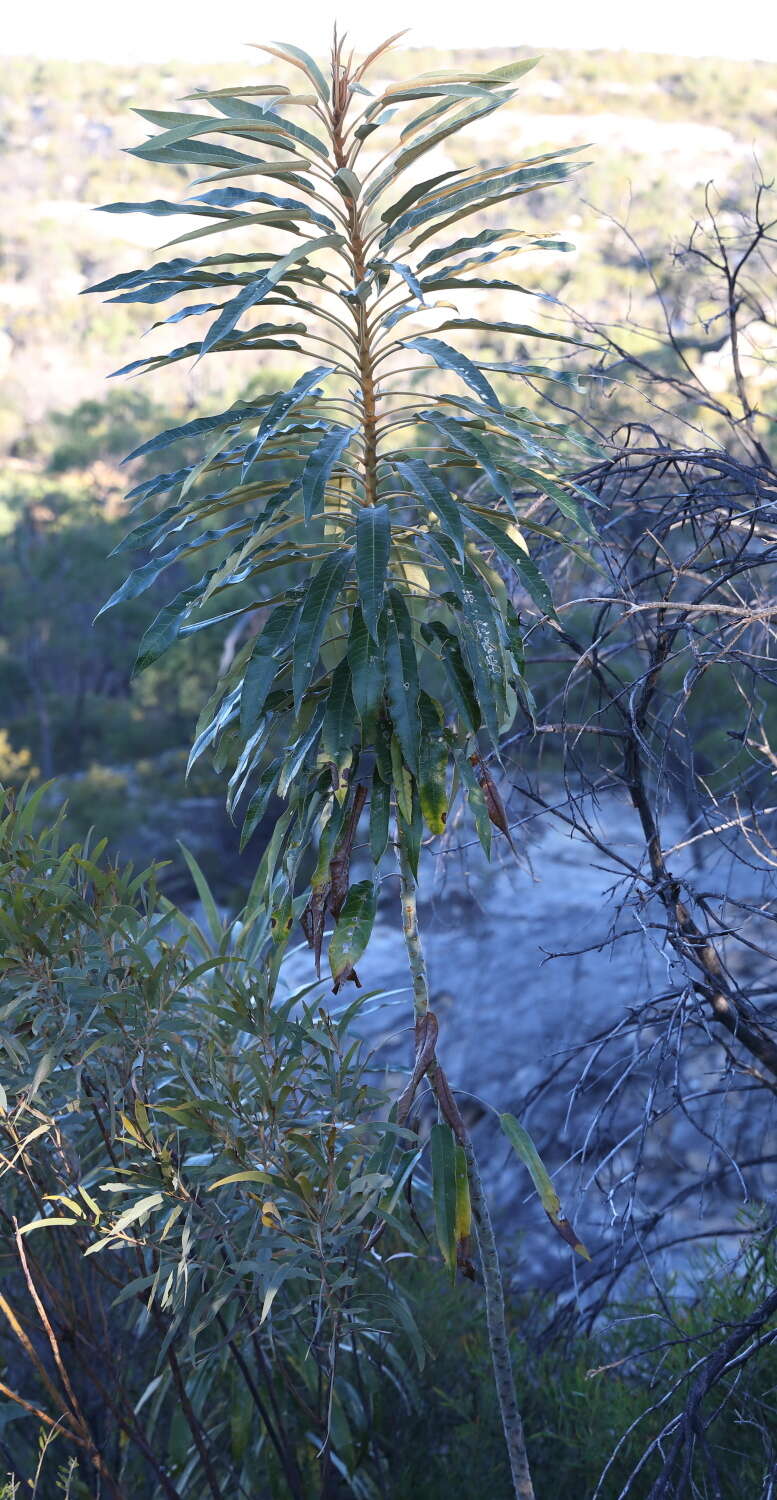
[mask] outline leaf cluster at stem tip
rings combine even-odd
[[[207,752],[228,776],[227,808],[242,819],[242,843],[268,818],[276,821],[264,896],[277,913],[276,940],[282,945],[303,908],[315,948],[326,916],[337,921],[331,967],[336,984],[354,978],[375,908],[372,891],[350,895],[343,840],[352,839],[355,799],[368,808],[370,857],[377,868],[386,850],[393,811],[416,873],[423,837],[442,833],[456,797],[463,797],[484,846],[508,825],[489,766],[517,713],[532,714],[532,698],[524,679],[522,612],[554,625],[552,594],[526,540],[548,531],[527,513],[526,494],[560,513],[570,547],[596,540],[585,491],[572,478],[572,452],[592,447],[572,426],[514,401],[516,380],[568,380],[577,341],[524,320],[489,322],[470,313],[472,289],[528,298],[532,292],[503,269],[529,250],[571,248],[520,226],[520,198],[564,181],[579,163],[569,148],[482,166],[426,170],[423,159],[471,124],[510,104],[533,58],[483,72],[466,67],[370,87],[393,38],[359,63],[336,38],[326,67],[291,45],[264,47],[289,77],[190,95],[180,110],[138,110],[154,132],[133,151],[151,163],[190,168],[193,181],[183,200],[108,204],[107,210],[181,219],[184,228],[163,247],[169,257],[90,287],[118,302],[148,304],[158,326],[192,320],[196,333],[168,353],[141,358],[116,373],[143,372],[226,353],[298,364],[294,382],[159,433],[128,457],[148,463],[172,449],[185,460],[137,483],[128,497],[143,514],[121,548],[138,547],[143,558],[104,608],[139,595],[168,570],[177,583],[140,643],[137,669],[148,667],[178,640],[204,629],[228,629],[236,648],[200,717],[189,765]],[[490,365],[458,340],[497,334],[515,341],[515,358]],[[300,861],[311,842],[320,851],[316,871],[300,895]],[[550,364],[526,363],[526,347],[539,339],[556,352]]]

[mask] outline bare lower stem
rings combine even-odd
[[[503,1286],[497,1248],[489,1210],[471,1140],[452,1099],[442,1070],[434,1057],[426,1071],[447,1119],[454,1112],[450,1122],[466,1153],[471,1203],[483,1281],[488,1337],[498,1401],[516,1500],[534,1500],[534,1491],[527,1456],[522,1421],[517,1401],[506,1325]],[[416,885],[399,827],[397,835],[403,930],[413,984],[414,1006],[417,1024],[428,1015],[430,1020],[428,975],[417,919]]]

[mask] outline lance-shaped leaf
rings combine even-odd
[[[507,839],[513,852],[516,852],[510,831],[506,810],[501,795],[488,767],[478,752],[469,757],[483,794],[489,818],[491,822]]]
[[[314,59],[305,51],[289,43],[277,43],[272,45],[268,44],[253,44],[260,50],[289,62],[301,70],[313,84],[320,98],[324,104],[328,104],[330,97],[329,88],[321,71]]]
[[[323,509],[326,487],[334,467],[343,454],[357,429],[337,426],[323,437],[308,458],[302,476],[302,490],[305,519],[309,521]]]
[[[164,161],[204,159],[212,149],[220,153],[228,148],[199,144],[194,138],[204,135],[228,134],[288,149],[288,139],[302,144],[304,148],[325,159],[328,154],[326,146],[314,135],[275,112],[257,111],[249,113],[255,107],[248,105],[242,117],[230,116],[226,118],[191,114],[177,117],[179,122],[131,150],[131,154],[147,159]],[[153,123],[165,124],[164,112],[142,110],[135,111]],[[246,163],[252,158],[242,158]],[[239,156],[243,153],[229,153]]]
[[[240,699],[240,720],[242,733],[246,736],[253,734],[260,721],[266,700],[279,669],[278,655],[290,642],[299,613],[299,605],[295,602],[275,606],[257,639],[245,670]]]
[[[517,1154],[527,1167],[546,1214],[561,1237],[586,1260],[590,1260],[590,1254],[577,1236],[569,1220],[562,1215],[559,1196],[528,1132],[511,1113],[500,1114],[501,1127]]]
[[[293,684],[295,711],[298,712],[304,694],[312,678],[329,615],[336,605],[353,563],[354,551],[350,548],[337,550],[326,557],[308,585],[294,641]]]
[[[557,162],[552,165],[522,169],[520,173],[491,176],[484,181],[484,174],[478,174],[478,178],[455,185],[462,190],[443,195],[435,201],[421,205],[410,214],[403,215],[380,243],[385,249],[398,234],[421,229],[410,242],[410,249],[415,250],[430,237],[438,234],[462,218],[525,194],[539,187],[546,187],[561,183],[585,163],[572,164]]]
[[[336,771],[338,784],[340,775],[351,764],[356,722],[356,713],[351,684],[351,671],[347,657],[342,658],[333,672],[330,691],[326,703],[320,743],[319,758],[331,762]]]
[[[247,447],[244,455],[242,472],[244,478],[251,466],[267,443],[277,432],[296,405],[317,385],[332,372],[332,366],[317,366],[301,375],[289,390],[278,395],[272,402],[264,414],[255,439]]]
[[[209,578],[207,573],[195,584],[179,592],[172,601],[159,612],[145,632],[141,640],[133,670],[133,677],[159,659],[179,636],[186,620],[201,597]]]
[[[413,638],[412,621],[405,601],[398,589],[392,588],[389,592],[389,613],[386,650],[386,686],[392,721],[406,764],[417,775],[420,728],[418,710],[419,682],[416,649]]]
[[[105,613],[118,604],[138,597],[152,586],[161,573],[187,550],[187,543],[182,543],[167,554],[152,560],[131,572],[119,587],[102,606],[95,617],[95,622]]]
[[[385,852],[388,843],[391,801],[391,786],[382,779],[376,764],[373,774],[370,795],[370,850],[374,865],[379,864]]]
[[[404,341],[404,347],[411,348],[430,356],[440,368],[455,371],[489,406],[500,407],[500,402],[491,384],[472,361],[440,339],[420,336],[412,339]]]
[[[455,1278],[457,1259],[457,1176],[456,1143],[451,1127],[446,1123],[437,1123],[432,1126],[430,1134],[433,1201],[437,1241],[452,1282]]]
[[[499,228],[483,230],[473,235],[460,237],[452,244],[436,248],[426,254],[418,263],[419,274],[428,269],[447,257],[482,248],[509,237],[518,237],[526,232]]]
[[[343,982],[350,979],[359,984],[355,971],[355,966],[367,948],[374,923],[376,911],[376,894],[372,880],[365,880],[351,886],[339,916],[329,947],[329,960],[336,993]]]
[[[231,210],[251,202],[265,203],[275,208],[287,210],[292,218],[299,217],[314,223],[331,232],[336,232],[336,225],[329,216],[319,213],[308,204],[299,200],[279,196],[267,192],[231,187],[211,190],[186,201],[211,205],[215,208]],[[180,211],[186,211],[185,206]]]
[[[258,787],[251,796],[245,815],[240,836],[240,851],[241,854],[264,817],[275,789],[278,775],[277,763],[273,763],[265,772]]]
[[[489,333],[501,332],[526,337],[533,337],[593,349],[597,346],[571,336],[540,329],[533,326],[508,322],[490,322],[477,318],[458,318],[444,322],[436,332],[454,329],[473,330]]]
[[[415,185],[406,191],[399,200],[384,211],[381,216],[382,220],[387,224],[391,224],[395,219],[428,191],[442,182],[456,176],[461,176],[464,169],[455,169],[446,171]],[[422,267],[424,262],[420,262]]]
[[[480,467],[490,480],[494,488],[512,509],[513,502],[512,490],[507,480],[500,472],[489,448],[482,436],[455,419],[448,417],[436,409],[427,409],[418,414],[420,419],[433,425],[448,439],[451,444],[472,459]]]
[[[366,732],[377,714],[383,692],[384,672],[384,643],[377,644],[368,632],[361,610],[357,607],[353,611],[349,636],[348,655],[352,677],[352,689],[357,710]]]
[[[397,795],[397,818],[402,840],[414,880],[418,880],[419,863],[423,837],[424,826],[417,786],[412,777],[407,772],[410,783],[411,806],[409,819],[399,805],[399,799]]]
[[[261,164],[259,159],[245,152],[235,150],[229,147],[195,140],[189,140],[164,147],[157,147],[152,139],[138,147],[128,149],[128,153],[146,160],[174,164],[193,164],[197,166],[212,166],[224,168],[245,167],[253,167]]]
[[[472,1213],[466,1153],[463,1146],[457,1143],[455,1150],[456,1202],[455,1230],[457,1249],[464,1244],[470,1235],[472,1222]]]
[[[240,425],[265,414],[266,404],[238,402],[226,411],[208,417],[196,418],[189,422],[162,432],[134,449],[122,462],[127,463],[180,441],[195,437],[218,428]],[[151,489],[141,486],[130,492],[132,498],[143,491],[147,495],[154,492],[155,481],[149,481]],[[183,478],[189,471],[185,469],[167,477],[173,485],[178,480],[179,472]]]
[[[442,475],[420,459],[395,460],[395,467],[409,488],[422,502],[428,510],[437,516],[444,529],[456,545],[459,554],[463,559],[464,541],[464,530],[458,506]]]
[[[473,817],[477,834],[487,859],[490,859],[492,842],[492,828],[482,790],[477,780],[467,753],[457,756],[458,770],[466,792],[468,805]]]
[[[492,544],[501,557],[509,564],[538,608],[553,620],[557,619],[550,590],[542,574],[527,552],[520,547],[500,524],[486,516],[480,510],[476,511],[462,505],[463,517],[471,527]]]
[[[447,774],[449,755],[440,705],[426,693],[422,691],[419,696],[419,708],[421,731],[419,751],[419,765],[418,788],[422,813],[431,832],[438,835],[444,832],[448,809]]]
[[[500,724],[505,712],[508,677],[503,640],[504,631],[500,607],[487,588],[481,575],[466,557],[463,564],[459,563],[447,538],[440,536],[431,536],[430,544],[444,564],[452,585],[458,630],[474,685],[479,708],[494,747],[498,745]]]
[[[341,235],[328,235],[306,241],[281,258],[259,277],[252,281],[225,305],[219,317],[211,326],[202,342],[201,355],[205,354],[233,331],[240,318],[249,307],[256,305],[279,283],[290,268],[308,255],[322,249],[339,247],[344,243]]]
[[[465,727],[474,735],[480,727],[482,718],[471,676],[466,669],[458,639],[442,621],[434,620],[421,625],[421,632],[428,645],[436,643],[440,651],[442,662],[448,681],[448,687],[457,713]]]
[[[383,504],[371,506],[361,506],[357,514],[356,533],[356,569],[360,604],[365,623],[374,642],[378,643],[378,621],[381,615],[391,546],[391,532],[388,507]]]

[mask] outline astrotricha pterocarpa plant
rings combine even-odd
[[[149,554],[108,603],[137,595],[175,561],[202,554],[206,571],[162,608],[141,643],[137,667],[149,665],[182,636],[244,618],[253,622],[201,716],[190,763],[209,751],[229,775],[228,804],[246,842],[268,812],[277,809],[265,889],[275,964],[297,919],[320,961],[326,927],[335,920],[328,951],[335,989],[353,979],[373,928],[376,878],[350,882],[351,850],[364,812],[375,873],[393,843],[399,853],[404,928],[413,975],[417,1062],[397,1111],[404,1122],[422,1076],[432,1079],[442,1116],[433,1141],[438,1230],[450,1265],[462,1258],[471,1195],[516,1493],[531,1493],[511,1383],[492,1236],[469,1141],[435,1053],[435,1029],[416,924],[415,889],[423,834],[441,835],[454,799],[463,798],[484,844],[508,823],[491,770],[522,698],[529,710],[519,609],[524,599],[553,624],[552,597],[525,539],[559,530],[530,519],[515,498],[516,487],[548,498],[574,543],[592,529],[567,457],[585,438],[515,401],[522,382],[573,379],[557,362],[485,361],[457,346],[479,332],[564,345],[558,332],[471,315],[483,293],[527,295],[503,268],[529,250],[570,248],[514,224],[522,196],[564,181],[577,164],[573,148],[471,168],[451,166],[438,150],[453,135],[510,103],[533,58],[481,73],[471,67],[368,87],[394,37],[358,63],[335,35],[327,71],[293,45],[262,49],[292,69],[302,92],[277,81],[195,93],[182,111],[138,110],[157,131],[133,153],[153,163],[191,167],[198,176],[184,201],[110,204],[107,211],[196,216],[203,222],[170,242],[187,252],[94,286],[120,302],[177,305],[166,323],[196,318],[197,336],[166,354],[138,360],[121,374],[239,351],[262,370],[272,353],[299,365],[294,383],[161,433],[130,454],[135,460],[202,436],[198,461],[139,483],[129,497],[147,513],[123,544]],[[558,1227],[575,1242],[547,1181],[542,1194]],[[216,236],[218,251],[193,258],[190,246]],[[303,883],[300,863],[312,846],[316,852],[312,876]],[[529,1161],[531,1152],[514,1121],[513,1141]]]

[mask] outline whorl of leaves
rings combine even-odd
[[[487,227],[487,210],[564,181],[575,166],[568,150],[420,177],[409,169],[458,131],[509,103],[532,58],[484,73],[463,70],[425,75],[370,92],[364,81],[390,41],[357,66],[335,41],[328,74],[296,47],[266,48],[304,77],[301,94],[270,84],[194,94],[192,110],[138,112],[158,130],[134,152],[150,162],[191,167],[199,175],[184,201],[107,205],[110,210],[202,220],[167,243],[186,252],[91,287],[123,302],[176,305],[165,323],[195,317],[200,332],[190,343],[124,367],[132,372],[226,352],[293,354],[305,371],[292,386],[158,434],[129,457],[159,455],[181,439],[203,439],[198,462],[138,485],[131,495],[147,511],[133,535],[147,557],[108,604],[141,593],[170,563],[204,553],[203,577],[164,606],[140,643],[140,668],[191,632],[261,613],[262,629],[238,652],[201,717],[190,762],[209,750],[229,773],[228,807],[243,816],[245,841],[276,797],[289,805],[282,866],[292,891],[304,837],[334,824],[359,785],[371,784],[371,848],[379,863],[392,800],[410,848],[419,847],[423,826],[440,833],[453,798],[464,791],[483,837],[482,799],[469,763],[493,752],[516,713],[524,659],[514,595],[553,620],[551,593],[525,542],[514,482],[547,497],[579,534],[591,529],[563,453],[586,442],[563,424],[502,400],[476,358],[448,341],[469,331],[559,342],[560,336],[521,321],[492,323],[451,314],[451,297],[475,288],[526,294],[525,286],[504,279],[503,264],[529,249],[570,247],[513,227]],[[527,370],[563,380],[563,372],[514,360],[497,366],[505,390]],[[193,243],[218,234],[219,253],[192,258]]]

